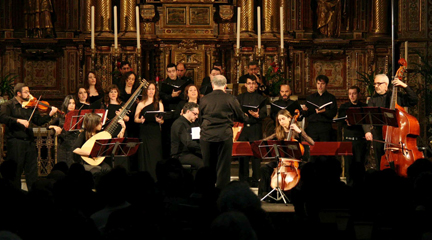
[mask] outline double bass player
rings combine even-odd
[[[389,91],[388,87],[389,85],[389,78],[384,74],[377,74],[374,79],[375,92],[373,96],[369,99],[368,106],[371,107],[378,107],[389,108],[391,100],[392,95],[392,91]],[[380,126],[374,126],[364,125],[365,136],[366,140],[373,142],[373,148],[375,153],[376,165],[377,169],[380,169],[381,163],[381,158],[385,153],[383,140],[383,128]],[[397,104],[403,107],[412,107],[416,105],[418,101],[418,97],[414,92],[408,85],[397,78],[396,78],[391,82],[394,86],[403,88],[406,93],[404,94],[398,94]],[[379,140],[375,141],[372,140]]]

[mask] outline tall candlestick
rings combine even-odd
[[[237,39],[236,46],[238,50],[240,47],[240,19],[241,9],[242,8],[238,7],[237,12]]]
[[[140,49],[140,29],[139,14],[139,8],[140,7],[136,6],[136,21],[137,37],[137,49]]]
[[[258,29],[258,49],[261,49],[261,10],[259,6],[257,8],[257,13]]]
[[[114,6],[114,41],[115,49],[119,48],[118,47],[118,43],[117,28],[117,6]]]
[[[94,29],[95,18],[94,13],[95,15],[95,7],[93,6],[91,6],[91,49],[94,49],[95,45],[95,27]]]
[[[284,16],[283,11],[283,7],[280,7],[280,33],[281,31],[280,35],[281,39],[280,38],[281,49],[285,48],[284,47],[284,35],[283,20]]]

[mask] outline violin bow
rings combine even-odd
[[[35,111],[37,108],[39,102],[41,98],[41,96],[40,96],[37,101],[31,115],[28,120],[28,122],[30,122],[33,116]]]

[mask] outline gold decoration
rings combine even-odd
[[[82,16],[83,16],[82,23],[83,21],[82,30],[83,32],[87,32],[87,33],[91,32],[91,6],[95,5],[94,4],[92,0],[86,0],[88,1],[83,1],[84,3],[84,12]]]
[[[95,31],[97,31],[110,32],[112,28],[111,29],[112,23],[111,25],[112,19],[112,0],[97,0],[97,2],[95,12],[95,23],[96,21],[95,27]]]
[[[144,20],[145,21],[152,21],[155,16],[156,12],[154,6],[154,5],[149,4],[145,4],[140,6],[140,15]]]
[[[277,27],[279,18],[276,17],[279,16],[278,11],[276,0],[264,0],[263,3],[263,12],[264,24],[264,28],[263,32],[266,33],[273,33],[277,32]]]
[[[317,14],[318,16],[318,28],[322,34],[328,37],[339,37],[340,33],[341,25],[341,0],[318,0]]]
[[[234,14],[233,7],[232,5],[221,5],[219,9],[219,15],[223,21],[230,21],[232,18]]]
[[[254,5],[254,1],[248,0],[241,0],[239,1],[239,5],[241,8],[241,32],[252,33],[254,32],[254,16],[255,10]]]
[[[120,32],[135,32],[136,30],[136,20],[135,1],[133,0],[122,0],[120,4]]]
[[[389,32],[387,32],[388,24],[388,0],[373,0],[372,5],[373,17],[374,15],[373,21],[373,25],[372,32],[375,34],[381,35],[385,35]]]

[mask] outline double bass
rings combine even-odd
[[[279,188],[284,191],[288,191],[297,185],[300,179],[300,174],[299,165],[300,159],[280,158],[278,165],[274,170],[271,176],[271,180],[270,184],[272,188],[280,187]],[[300,110],[296,109],[295,114],[292,118],[289,126],[296,123],[298,118],[300,114]],[[287,137],[287,141],[297,141],[293,136],[293,129],[290,129]],[[301,143],[299,145],[302,156],[304,153],[304,147]],[[279,175],[278,173],[279,170]]]
[[[96,140],[105,139],[111,139],[113,134],[117,127],[117,122],[121,119],[126,115],[141,92],[143,88],[147,87],[150,84],[143,78],[140,85],[131,96],[121,109],[120,113],[115,116],[104,130],[96,134],[87,140],[81,148],[82,149],[91,152]],[[99,165],[104,161],[105,157],[94,157],[94,158],[82,156],[81,157],[84,161],[90,165],[95,166]]]
[[[384,145],[385,154],[381,158],[380,170],[389,168],[394,169],[399,176],[407,177],[407,168],[416,160],[424,157],[423,153],[418,150],[416,138],[421,134],[418,120],[413,116],[407,113],[404,108],[397,104],[397,87],[393,85],[390,107],[391,110],[396,110],[396,117],[399,127],[383,126],[383,136],[385,136]],[[400,79],[402,79],[403,75],[406,71],[407,63],[402,57],[398,62],[401,66],[397,71],[395,76]]]

